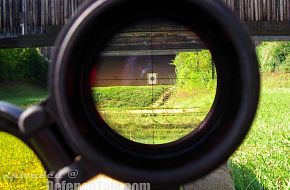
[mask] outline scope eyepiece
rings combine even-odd
[[[84,182],[98,173],[102,173],[119,180],[126,182],[147,182],[157,187],[164,187],[177,186],[198,179],[224,163],[240,144],[249,130],[256,112],[259,98],[259,74],[255,48],[248,34],[231,11],[218,1],[188,0],[171,1],[161,0],[100,0],[89,2],[73,17],[63,29],[57,39],[54,59],[50,68],[49,79],[49,99],[40,105],[45,112],[47,126],[38,130],[33,130],[36,134],[48,129],[51,138],[63,147],[57,151],[64,150],[65,158],[61,163],[59,156],[57,161],[52,162],[55,167],[48,167],[56,171],[72,163],[74,167],[82,170],[82,177],[80,181]],[[197,127],[188,134],[177,140],[175,139],[164,144],[151,144],[133,141],[112,129],[112,123],[106,119],[106,111],[101,111],[92,94],[92,70],[94,70],[98,86],[112,86],[129,85],[123,81],[131,81],[130,85],[148,84],[153,87],[157,80],[164,80],[166,84],[171,84],[169,74],[166,79],[158,79],[156,70],[161,63],[152,64],[157,56],[160,62],[166,55],[195,49],[209,49],[216,69],[217,77],[216,91],[212,106]],[[135,63],[139,56],[148,57],[149,66],[142,68],[135,64],[133,71],[131,62]],[[123,70],[114,70],[116,63],[105,60],[114,56],[124,60]],[[115,82],[120,72],[132,73],[129,79],[124,77]],[[110,83],[103,82],[104,72],[112,70],[111,74],[106,79]],[[126,112],[117,112],[118,117]],[[164,39],[170,39],[164,46]],[[49,144],[40,147],[45,150]],[[32,133],[29,138],[35,138]]]

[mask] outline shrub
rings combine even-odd
[[[18,61],[19,49],[1,49],[0,52],[0,80],[11,80],[13,77],[13,73],[15,73],[16,75],[15,66],[16,66]]]
[[[44,58],[40,54],[38,49],[34,48],[26,48],[22,49],[4,49],[0,50],[0,81],[8,80],[11,81],[22,81],[29,82],[41,85],[45,85],[47,80],[48,65],[48,61]]]
[[[176,69],[177,81],[176,81],[178,86],[182,87],[182,88],[190,90],[194,88],[202,88],[210,86],[212,83],[213,76],[217,76],[215,74],[215,69],[212,64],[212,60],[211,53],[207,50],[201,50],[203,51],[191,52],[182,52],[177,54],[172,64],[175,65]]]
[[[278,68],[279,71],[285,73],[290,73],[290,52],[285,59],[285,60]]]

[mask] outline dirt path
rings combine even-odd
[[[164,105],[168,100],[172,94],[173,90],[173,88],[171,88],[167,89],[152,105],[152,107],[155,107],[153,108],[158,107]]]
[[[119,112],[134,114],[169,114],[186,113],[192,113],[200,111],[197,109],[199,108],[191,108],[189,109],[156,109],[138,110],[108,110],[110,111],[106,110],[98,111],[101,113],[121,113]]]

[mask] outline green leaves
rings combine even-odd
[[[215,69],[212,62],[212,58],[210,52],[207,50],[200,50],[202,51],[190,52],[182,52],[177,54],[172,64],[175,65],[176,69],[177,79],[177,84],[182,88],[191,90],[195,88],[201,88],[208,87],[212,82],[215,75]]]
[[[290,42],[263,42],[262,44],[257,47],[257,53],[259,61],[260,67],[261,72],[276,72],[274,71],[289,73],[290,71]]]
[[[36,84],[45,85],[46,83],[46,78],[48,70],[48,61],[44,58],[40,54],[38,49],[34,48],[25,48],[21,49],[0,49],[0,81],[20,81],[31,82]]]

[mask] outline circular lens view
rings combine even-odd
[[[216,72],[210,51],[205,46],[194,32],[180,24],[168,20],[160,19],[152,19],[139,21],[117,32],[96,61],[95,67],[92,69],[90,79],[93,97],[95,102],[97,111],[110,128],[122,136],[133,141],[145,144],[162,144],[175,141],[189,134],[201,123],[208,113],[212,105],[215,96],[216,88]]]

